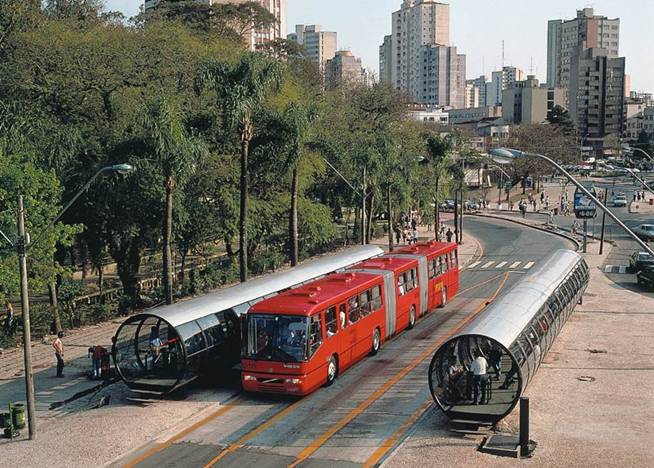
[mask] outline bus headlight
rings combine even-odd
[[[285,383],[290,384],[297,385],[302,383],[301,379],[294,378],[292,379],[286,379]]]
[[[246,381],[255,381],[257,380],[255,376],[251,375],[249,375],[245,374],[244,376],[243,374],[243,380]]]

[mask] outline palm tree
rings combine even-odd
[[[199,142],[187,135],[179,112],[166,98],[160,97],[151,101],[146,104],[139,123],[144,132],[143,138],[154,162],[160,169],[164,179],[165,199],[165,210],[163,232],[163,274],[165,299],[167,304],[173,304],[173,276],[171,244],[173,225],[173,203],[174,195],[179,183],[191,173],[199,156],[203,150],[203,146]]]
[[[282,116],[285,128],[285,139],[288,146],[286,166],[292,171],[291,180],[291,206],[289,220],[289,245],[291,266],[296,266],[299,260],[298,229],[298,196],[299,174],[299,164],[302,157],[309,127],[316,115],[314,109],[303,106],[296,103],[291,103],[285,109]]]
[[[236,127],[239,133],[241,145],[239,245],[240,278],[242,282],[247,281],[248,267],[248,244],[247,239],[248,203],[248,168],[249,146],[254,134],[255,125],[252,117],[269,93],[278,89],[282,80],[282,67],[280,62],[260,53],[247,53],[242,55],[239,61],[233,65],[225,62],[208,61],[201,64],[196,77],[196,92],[201,93],[207,90],[214,91],[222,108],[226,124],[231,127]]]

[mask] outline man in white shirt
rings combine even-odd
[[[488,362],[478,351],[476,357],[471,364],[470,369],[473,374],[474,393],[473,394],[473,404],[487,404],[486,396],[487,378],[488,378],[487,374]],[[482,397],[478,400],[479,395]],[[480,394],[481,389],[481,396]]]

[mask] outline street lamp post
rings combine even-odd
[[[630,152],[637,151],[638,151],[645,155],[650,161],[654,162],[654,157],[653,157],[645,151],[640,148],[636,147],[632,147],[627,145],[623,145],[623,149],[624,149]]]
[[[625,169],[630,173],[632,177],[642,184],[647,190],[653,194],[654,194],[654,190],[649,186],[645,180],[636,175],[636,173],[632,170],[628,168]]]
[[[102,173],[111,171],[123,174],[133,172],[134,168],[126,163],[102,168],[98,171],[48,225],[41,234],[34,242],[30,242],[25,227],[25,213],[22,194],[18,196],[17,203],[18,208],[17,213],[18,238],[15,245],[19,260],[21,303],[22,312],[25,376],[28,429],[30,440],[34,440],[36,436],[35,402],[32,365],[31,345],[30,310],[27,263],[27,252],[42,240],[49,230],[90,186],[93,181]]]
[[[650,248],[648,244],[643,241],[596,197],[582,185],[570,174],[562,167],[552,159],[544,155],[533,153],[529,153],[513,149],[501,148],[491,150],[490,154],[494,161],[499,164],[510,164],[517,159],[526,158],[536,158],[544,160],[554,167],[560,172],[582,192],[587,196],[598,206],[635,241],[650,254],[654,257],[654,251]]]

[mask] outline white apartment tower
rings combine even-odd
[[[518,82],[526,80],[524,71],[519,68],[510,66],[504,66],[501,70],[492,72],[492,78],[490,82],[486,84],[486,106],[502,106],[502,101],[503,91],[513,87]]]
[[[287,30],[287,0],[195,0],[201,3],[210,5],[232,3],[244,3],[247,1],[255,1],[272,13],[278,21],[269,28],[258,30],[253,30],[247,33],[246,37],[243,38],[251,50],[255,50],[259,46],[265,44],[274,40],[284,38]],[[155,8],[162,0],[145,0],[144,7],[146,9]]]
[[[305,46],[310,59],[319,65],[323,72],[327,61],[335,57],[337,50],[337,32],[323,31],[320,25],[296,25],[295,32],[288,35],[287,39],[298,43]]]
[[[620,18],[612,19],[602,16],[595,15],[593,8],[586,8],[582,10],[578,10],[576,18],[569,20],[549,20],[548,25],[548,50],[547,73],[547,83],[550,88],[568,88],[570,83],[571,61],[579,46],[583,49],[592,48],[606,49],[608,58],[619,58]]]
[[[380,78],[399,90],[406,92],[414,102],[426,104],[463,107],[465,99],[465,55],[457,54],[456,48],[450,46],[449,15],[449,5],[433,0],[404,0],[400,9],[392,14],[392,33],[390,37],[390,47],[386,38],[380,49]]]

